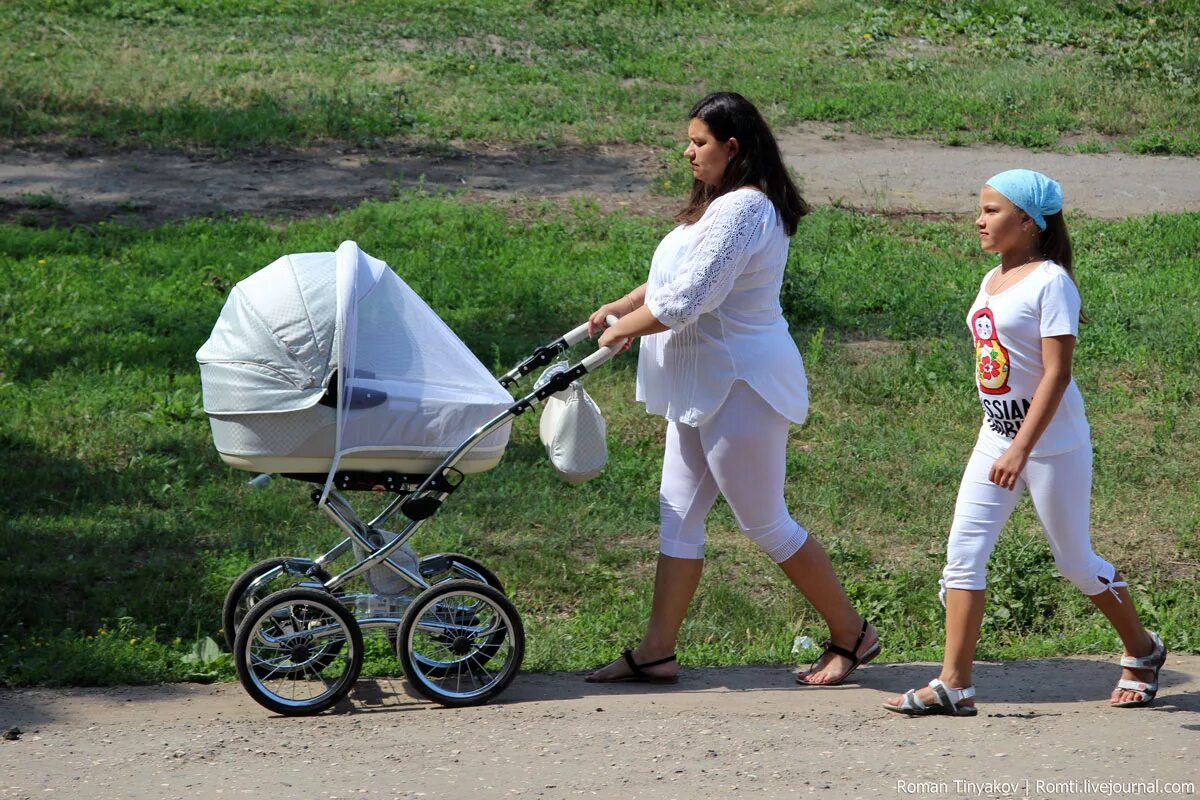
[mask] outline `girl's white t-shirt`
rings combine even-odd
[[[1025,418],[1044,373],[1042,357],[1042,338],[1069,334],[1077,337],[1081,301],[1077,287],[1065,270],[1056,262],[1044,261],[1018,283],[996,295],[989,295],[985,288],[998,266],[984,277],[978,294],[968,313],[967,323],[973,339],[976,383],[984,414],[978,442],[994,452],[1003,452],[1011,443]],[[1057,455],[1088,444],[1090,432],[1080,391],[1072,378],[1052,419],[1030,453],[1035,457]]]
[[[807,383],[802,359],[783,316],[779,298],[790,243],[781,219],[771,200],[755,189],[739,189],[716,198],[697,223],[675,227],[660,243],[653,256],[647,284],[646,305],[655,318],[670,330],[640,338],[636,397],[649,412],[683,424],[699,426],[721,407],[734,382],[742,379],[774,409],[793,422],[803,423],[808,411]]]

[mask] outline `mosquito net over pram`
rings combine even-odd
[[[364,253],[350,240],[333,252],[286,255],[235,285],[208,340],[199,351],[204,407],[210,419],[215,445],[224,461],[238,468],[259,472],[326,475],[326,493],[338,471],[394,472],[410,475],[427,474],[484,423],[503,412],[514,400],[427,304],[383,262]],[[462,472],[479,472],[493,467],[502,457],[511,426],[504,425],[471,449],[455,467]]]

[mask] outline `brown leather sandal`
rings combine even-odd
[[[845,682],[856,669],[874,659],[882,651],[878,640],[865,652],[860,656],[856,654],[864,639],[870,622],[864,618],[862,629],[853,647],[849,650],[833,644],[830,639],[822,643],[823,652],[810,665],[809,670],[796,676],[797,683],[808,686],[838,686]],[[803,679],[811,673],[824,656],[830,653],[836,654],[848,659],[852,662],[849,668],[834,681],[823,683],[811,683]]]
[[[611,678],[595,678],[594,673],[585,677],[585,681],[595,683],[636,682],[654,684],[673,684],[678,683],[678,676],[657,676],[645,672],[644,668],[651,667],[676,661],[676,653],[663,658],[639,664],[634,660],[632,649],[626,648],[621,655],[630,670],[630,674]]]

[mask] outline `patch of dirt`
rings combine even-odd
[[[1131,155],[1122,153],[1089,154],[1034,151],[1000,145],[954,147],[921,140],[871,137],[837,131],[829,126],[807,124],[782,134],[778,139],[788,164],[802,177],[804,197],[819,204],[833,203],[889,213],[972,214],[977,208],[979,188],[988,177],[1007,169],[1019,167],[1039,170],[1062,183],[1066,208],[1102,218],[1119,218],[1149,214],[1200,210],[1200,158]]]
[[[186,217],[238,214],[277,217],[301,217],[333,212],[369,200],[389,200],[406,189],[461,192],[478,199],[543,198],[563,203],[584,199],[595,200],[603,210],[675,207],[679,201],[649,195],[650,184],[662,161],[650,149],[627,146],[590,149],[518,150],[503,148],[453,149],[436,152],[402,148],[366,152],[333,146],[224,157],[215,154],[96,150],[79,154],[76,147],[47,150],[0,150],[0,218],[29,224],[91,222],[103,219],[150,224]]]
[[[605,210],[625,209],[633,213],[664,214],[678,207],[680,198],[657,196],[650,188],[665,168],[662,154],[648,147],[629,145],[541,150],[466,145],[428,150],[399,146],[367,151],[334,146],[223,156],[217,154],[96,149],[76,142],[39,149],[0,146],[0,219],[35,225],[94,222],[102,218],[148,225],[185,217],[239,214],[285,218],[329,213],[370,199],[388,200],[404,189],[446,190],[483,200],[516,199],[514,214],[528,197],[566,205],[584,198]],[[887,214],[914,214],[929,218],[972,214],[980,185],[989,175],[1018,165],[1039,170],[1057,178],[1065,188],[1067,208],[1104,218],[1200,209],[1200,158],[1035,152],[997,145],[954,147],[918,140],[871,137],[841,132],[831,125],[805,124],[778,137],[786,160],[801,178],[804,195],[815,204],[833,204]]]

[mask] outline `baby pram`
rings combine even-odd
[[[513,419],[611,358],[617,350],[604,347],[515,400],[506,388],[588,337],[586,323],[543,346],[503,376],[495,379],[439,317],[386,265],[347,241],[335,252],[283,256],[233,288],[210,337],[199,352],[205,409],[221,459],[236,468],[317,483],[310,497],[346,536],[331,549],[315,558],[283,556],[256,563],[232,583],[223,608],[223,628],[243,687],[261,706],[286,715],[316,714],[338,703],[354,685],[363,664],[363,629],[385,630],[411,686],[423,696],[448,707],[485,703],[503,691],[519,671],[525,644],[522,622],[496,575],[473,558],[452,552],[419,557],[409,542],[468,474],[489,470],[501,461]],[[359,517],[342,491],[388,492],[396,496],[369,522]],[[395,533],[383,527],[399,514],[404,525]]]

